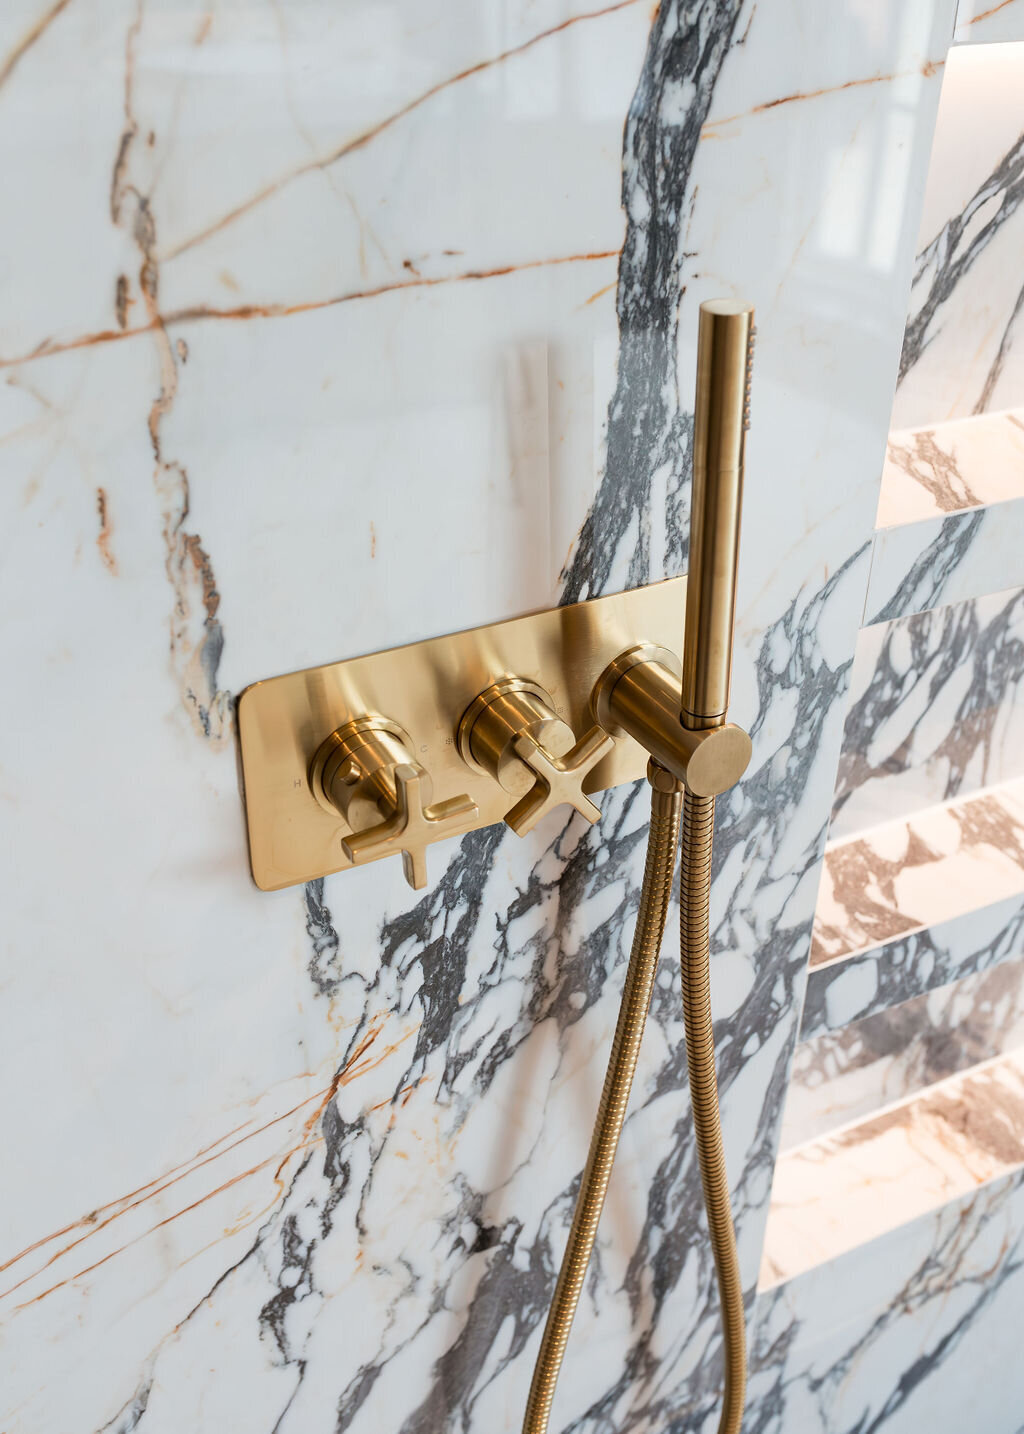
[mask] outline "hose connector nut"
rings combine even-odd
[[[683,783],[671,772],[652,757],[647,764],[647,778],[651,786],[657,791],[671,794],[683,791]]]

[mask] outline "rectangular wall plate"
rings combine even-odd
[[[375,713],[397,722],[411,737],[416,759],[432,777],[434,801],[467,793],[479,806],[478,828],[501,821],[515,799],[492,778],[469,767],[458,752],[456,734],[461,716],[481,690],[504,677],[515,676],[537,682],[551,696],[555,710],[579,736],[595,723],[589,700],[598,677],[621,652],[644,641],[681,652],[686,588],[686,577],[273,678],[247,687],[238,700],[238,722],[252,874],[258,887],[271,891],[349,868],[340,843],[350,832],[342,817],[325,809],[312,794],[309,777],[312,759],[327,737],[349,720]],[[643,777],[648,755],[631,737],[616,738],[615,749],[589,773],[583,788],[588,794]]]

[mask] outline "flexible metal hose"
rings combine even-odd
[[[680,890],[680,934],[684,1018],[692,1113],[705,1202],[719,1289],[724,1348],[725,1384],[718,1434],[738,1434],[744,1409],[746,1382],[746,1352],[744,1305],[721,1130],[710,997],[709,908],[715,797],[698,797],[686,792],[683,809]]]
[[[671,893],[678,838],[681,793],[676,780],[658,768],[654,779],[670,790],[652,789],[652,807],[645,869],[628,970],[601,1099],[568,1240],[537,1359],[523,1425],[523,1434],[546,1434],[556,1383],[594,1242],[628,1102],[658,962]]]
[[[546,1434],[558,1375],[587,1269],[626,1112],[664,932],[678,843],[681,791],[669,774],[651,763],[652,809],[644,877],[629,965],[601,1099],[568,1240],[535,1366],[522,1434]],[[745,1401],[746,1369],[744,1308],[720,1126],[710,996],[709,949],[709,900],[715,799],[685,796],[680,896],[683,1005],[694,1129],[720,1295],[725,1356],[725,1388],[718,1434],[738,1434]]]

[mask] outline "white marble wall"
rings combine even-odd
[[[958,0],[954,33],[954,42],[960,44],[986,44],[1021,40],[1024,36],[1024,3],[1020,0]]]
[[[954,18],[952,1],[679,0],[661,5],[546,0],[370,5],[14,0],[0,17],[0,113],[9,239],[3,268],[4,668],[13,682],[5,763],[4,1147],[14,1193],[4,1203],[5,1431],[466,1431],[516,1428],[597,1099],[639,876],[646,810],[639,788],[608,794],[597,829],[551,820],[524,843],[495,828],[453,846],[431,890],[414,899],[389,863],[271,896],[249,885],[233,755],[232,694],[254,678],[684,570],[694,329],[700,298],[737,292],[758,305],[759,339],[733,711],[756,741],[750,776],[721,808],[715,903],[715,989],[727,1143],[746,1284],[753,1295],[858,623],[935,103]],[[718,1323],[687,1108],[676,965],[666,959],[618,1171],[556,1407],[555,1428],[646,1431],[713,1420],[718,1390]]]
[[[1024,290],[1020,262],[1024,230],[1024,124],[1019,101],[1024,75],[1024,12],[1018,0],[982,19],[983,6],[976,6],[978,35],[985,26],[990,37],[1012,43],[958,45],[948,57],[928,183],[922,214],[907,328],[892,419],[892,429],[917,428],[960,417],[1018,406],[1024,399]]]

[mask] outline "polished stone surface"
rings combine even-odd
[[[249,884],[234,757],[233,696],[249,682],[276,673],[685,571],[696,304],[734,292],[757,304],[759,327],[733,710],[755,737],[750,775],[721,806],[714,903],[714,982],[725,1129],[745,1283],[753,1301],[789,1066],[797,1037],[817,888],[871,544],[935,106],[953,19],[952,0],[926,0],[897,14],[884,0],[718,0],[496,3],[189,6],[16,0],[0,17],[0,103],[9,239],[4,268],[4,669],[16,679],[2,785],[8,873],[3,1015],[4,1150],[19,1179],[3,1214],[7,1431],[492,1431],[517,1425],[596,1105],[639,881],[646,811],[640,789],[609,793],[597,829],[553,817],[523,842],[495,827],[451,847],[429,891],[412,898],[394,862],[267,896]],[[665,960],[616,1176],[556,1406],[556,1427],[601,1434],[713,1422],[719,1391],[718,1315],[689,1120],[676,963]]]

